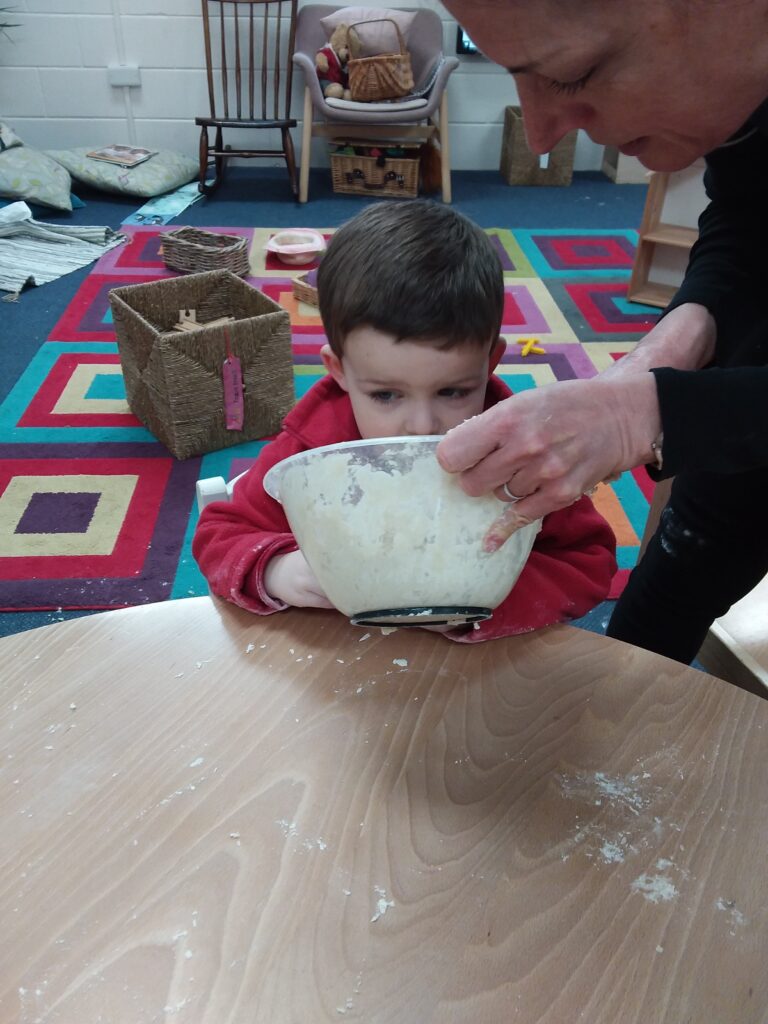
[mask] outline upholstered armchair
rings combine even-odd
[[[321,20],[339,9],[338,5],[311,4],[299,9],[293,63],[303,71],[305,82],[299,196],[301,202],[307,202],[312,138],[317,136],[350,140],[402,141],[435,138],[440,147],[442,197],[444,202],[451,202],[450,155],[446,85],[450,75],[460,63],[456,57],[444,57],[442,23],[436,12],[426,9],[416,9],[407,40],[415,81],[413,97],[388,103],[372,104],[324,98],[315,67],[315,53],[328,42]]]

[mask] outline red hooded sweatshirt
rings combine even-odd
[[[263,488],[263,477],[272,466],[289,456],[324,445],[361,439],[348,396],[329,375],[314,385],[287,416],[281,433],[263,449],[255,463],[236,484],[231,502],[213,502],[203,510],[193,541],[193,553],[214,594],[260,615],[283,610],[287,606],[271,597],[264,588],[264,573],[270,558],[299,549],[280,504],[270,497]],[[522,633],[581,616],[606,597],[616,568],[614,534],[586,496],[569,507],[546,516],[526,564],[513,589],[489,619],[470,631],[454,630],[444,635],[461,642],[474,642]],[[498,377],[490,376],[486,396],[486,410],[512,394]]]

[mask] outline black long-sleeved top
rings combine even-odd
[[[663,368],[655,370],[664,436],[664,469],[660,476],[670,477],[682,469],[732,473],[768,465],[768,101],[764,102],[729,143],[707,155],[704,182],[710,202],[699,219],[699,238],[693,247],[684,281],[667,310],[689,302],[701,304],[712,313],[718,330],[713,365],[699,372]],[[743,309],[752,311],[748,330],[743,328]]]

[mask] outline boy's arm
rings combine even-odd
[[[615,538],[611,529],[587,497],[583,497],[568,508],[546,516],[524,569],[510,593],[489,619],[479,624],[479,628],[463,632],[456,630],[448,632],[446,636],[458,642],[471,643],[524,633],[582,616],[607,596],[611,581],[616,571]]]
[[[235,487],[231,502],[213,502],[203,510],[193,540],[193,554],[213,593],[252,612],[264,614],[284,609],[287,605],[270,597],[264,586],[264,575],[271,558],[299,549],[281,505],[269,496],[263,488],[263,480],[267,471],[279,461],[304,449],[298,441],[286,434],[282,434],[264,448],[251,468]]]

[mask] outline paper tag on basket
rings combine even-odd
[[[222,369],[224,396],[225,426],[229,430],[242,430],[244,421],[244,407],[243,384],[241,362],[236,356],[228,355],[223,364]]]

